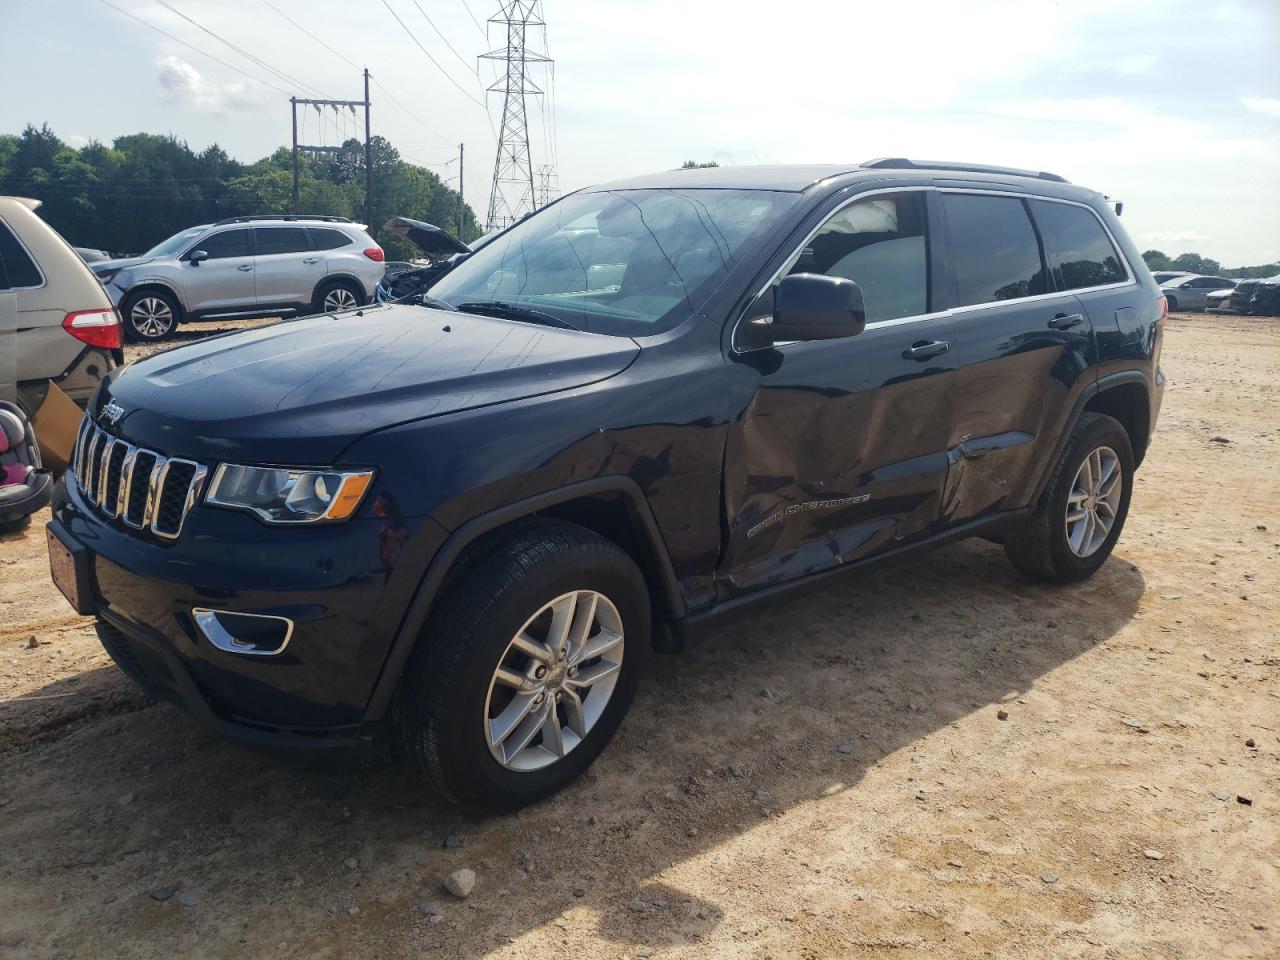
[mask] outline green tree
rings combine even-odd
[[[717,161],[704,162],[699,162],[691,160],[687,160],[681,165],[680,169],[691,169],[714,168],[720,167]]]
[[[1142,252],[1142,257],[1151,271],[1166,271],[1172,269],[1172,261],[1166,254],[1158,250],[1153,249]]]

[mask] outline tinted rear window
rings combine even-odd
[[[1128,277],[1118,254],[1097,216],[1087,208],[1072,204],[1032,200],[1031,206],[1045,244],[1046,256],[1059,289],[1070,290],[1124,281]]]
[[[1046,278],[1035,233],[1022,201],[1016,198],[962,194],[943,194],[943,202],[946,209],[951,241],[951,253],[957,281],[959,306],[1014,299],[1047,292]]]
[[[43,278],[35,264],[12,232],[4,223],[0,221],[0,259],[4,265],[4,271],[7,275],[9,286],[16,288],[41,286]]]
[[[256,252],[258,256],[302,252],[309,250],[305,229],[299,227],[271,227],[269,228],[255,228]]]
[[[308,228],[311,237],[312,249],[317,250],[325,250],[336,249],[353,243],[351,238],[337,230],[329,228]]]

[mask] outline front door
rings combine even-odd
[[[254,227],[256,247],[257,293],[258,306],[265,308],[276,306],[310,304],[316,289],[325,276],[326,268],[323,254],[311,251],[305,228],[293,226]]]
[[[188,310],[194,313],[251,311],[256,303],[254,263],[248,228],[233,228],[202,237],[183,255],[182,284]],[[198,263],[191,260],[191,253],[203,250],[209,256]]]
[[[930,195],[922,190],[861,198],[836,210],[779,272],[774,282],[791,273],[815,273],[855,279],[863,289],[867,312],[867,328],[857,336],[836,340],[778,344],[771,348],[733,352],[730,360],[754,371],[750,399],[730,427],[725,460],[726,546],[718,573],[718,593],[725,598],[829,568],[925,536],[937,523],[946,476],[951,399],[956,377],[949,346],[957,337],[956,321],[946,314],[932,314]],[[772,285],[743,318],[772,314]]]

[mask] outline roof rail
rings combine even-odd
[[[338,216],[312,215],[272,215],[240,216],[221,219],[212,226],[268,220],[275,221],[311,221],[349,223],[353,222],[349,218]]]
[[[894,157],[892,158],[878,158],[861,164],[863,168],[884,169],[930,169],[954,172],[967,172],[1022,176],[1063,183],[1069,182],[1065,177],[1048,172],[979,164],[939,161],[913,161],[907,158]]]

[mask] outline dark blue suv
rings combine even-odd
[[[112,374],[92,401],[48,532],[53,576],[78,611],[96,616],[104,646],[131,678],[223,733],[254,744],[332,754],[388,731],[443,794],[474,805],[515,806],[546,795],[586,769],[621,723],[652,649],[678,649],[705,628],[783,594],[883,559],[973,535],[1000,541],[1016,568],[1047,581],[1070,582],[1093,574],[1115,546],[1160,406],[1163,298],[1104,197],[1047,173],[894,159],[855,165],[682,170],[579,191],[516,224],[449,272],[418,301],[290,320],[164,352]]]

